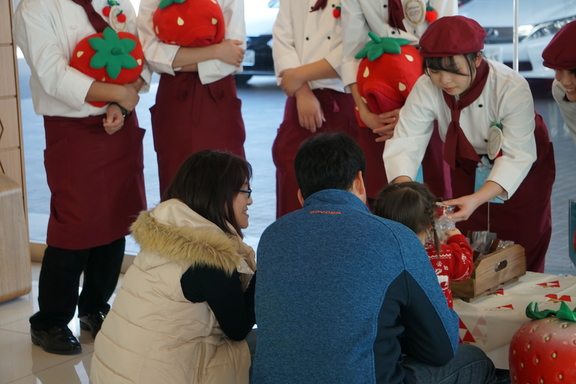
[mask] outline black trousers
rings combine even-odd
[[[125,249],[125,238],[123,237],[109,244],[82,250],[70,250],[48,246],[45,252],[39,278],[38,297],[39,311],[30,318],[31,327],[38,330],[46,330],[56,326],[64,327],[73,319],[77,304],[79,316],[100,312],[107,314],[111,306],[107,303],[114,291],[118,281]],[[82,290],[79,295],[79,285],[81,273],[85,273]]]

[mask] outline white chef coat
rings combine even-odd
[[[35,112],[40,115],[70,117],[78,118],[104,114],[107,106],[96,107],[84,101],[94,79],[69,66],[70,57],[78,43],[86,37],[96,33],[89,21],[84,9],[71,0],[22,0],[17,7],[14,17],[14,40],[20,48],[31,70],[30,85]],[[136,33],[136,15],[130,0],[118,0],[120,8],[127,17],[126,23],[118,24],[117,31]],[[141,76],[146,81],[140,92],[146,92],[149,88],[151,73],[145,66]],[[106,0],[93,0],[94,9],[102,15],[102,9],[108,5]],[[109,21],[108,17],[102,17],[114,27],[115,23]]]
[[[552,87],[552,94],[558,105],[565,122],[565,124],[571,134],[574,141],[576,144],[576,102],[573,102],[566,99],[565,95],[565,90],[557,80],[554,80]]]
[[[342,0],[343,55],[342,76],[345,87],[356,82],[359,60],[353,58],[364,46],[369,39],[368,32],[371,31],[381,37],[406,38],[411,44],[416,45],[429,24],[425,19],[425,12],[427,0],[402,0],[405,17],[403,21],[406,32],[392,27],[388,24],[388,0]],[[430,5],[435,9],[439,17],[457,15],[458,4],[457,0],[429,0]]]
[[[341,75],[342,47],[341,17],[334,17],[333,10],[340,5],[340,1],[330,0],[325,8],[311,13],[310,11],[317,0],[281,0],[278,14],[273,31],[273,56],[276,76],[285,69],[295,68],[325,59],[339,75]],[[329,88],[339,92],[345,92],[340,78],[315,80],[309,83],[311,89]],[[278,85],[282,80],[277,77]]]
[[[502,156],[496,159],[487,179],[500,185],[506,191],[498,197],[506,201],[516,190],[525,178],[537,156],[534,132],[535,125],[533,100],[528,84],[524,78],[508,67],[498,62],[487,60],[490,66],[488,78],[481,95],[470,105],[461,111],[460,125],[467,138],[478,154],[487,154],[488,129],[494,122],[501,123],[503,133]],[[386,141],[383,155],[386,172],[389,182],[400,176],[408,176],[414,180],[433,131],[433,121],[437,118],[441,139],[445,141],[447,129],[451,120],[451,112],[444,99],[440,88],[433,84],[428,75],[423,75],[417,81],[400,112],[400,116],[392,138]]]
[[[153,27],[153,14],[158,7],[160,0],[141,0],[140,5],[137,23],[139,36],[144,49],[145,57],[151,69],[156,72],[161,73],[165,73],[173,75],[182,68],[172,68],[172,63],[180,46],[163,43],[158,38],[154,32]],[[217,0],[223,13],[226,26],[225,39],[235,39],[243,42],[241,48],[246,49],[246,35],[244,15],[244,0]],[[202,84],[208,84],[219,80],[231,74],[242,72],[242,67],[237,67],[233,65],[225,63],[217,59],[210,60],[198,63],[198,71],[200,80]]]

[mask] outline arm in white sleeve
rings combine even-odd
[[[364,46],[369,39],[368,35],[369,29],[365,16],[358,0],[343,0],[341,12],[342,24],[342,38],[343,42],[342,47],[342,57],[341,74],[344,86],[347,87],[351,84],[356,82],[357,73],[359,64],[359,60],[354,57]]]
[[[384,164],[389,183],[400,176],[407,176],[414,180],[433,132],[433,123],[436,118],[435,111],[439,108],[435,99],[434,86],[426,75],[423,75],[416,83],[400,112],[398,123],[395,128],[393,137],[386,141],[383,154]]]
[[[226,32],[225,39],[230,39],[242,41],[241,49],[246,49],[246,33],[244,13],[244,0],[219,0],[221,6],[226,24]],[[214,59],[198,63],[198,72],[202,84],[208,84],[219,80],[231,74],[242,72],[242,67],[237,67],[217,59]]]
[[[147,63],[151,70],[160,74],[165,73],[174,75],[175,71],[171,65],[180,47],[175,45],[165,44],[157,37],[153,29],[153,14],[158,7],[159,0],[141,0],[137,21],[138,36],[142,44]]]
[[[535,119],[533,100],[528,84],[522,79],[520,86],[518,82],[509,84],[509,89],[504,91],[500,96],[500,113],[503,136],[502,151],[502,156],[496,159],[487,180],[495,182],[504,188],[505,192],[497,197],[505,200],[510,198],[524,180],[537,156],[535,139],[534,135]]]
[[[276,21],[273,28],[273,47],[272,49],[275,73],[277,78],[277,82],[279,85],[281,81],[278,76],[281,72],[287,69],[300,67],[302,65],[298,54],[295,47],[294,34],[291,11],[291,1],[280,1],[280,6]]]

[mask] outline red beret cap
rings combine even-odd
[[[543,65],[552,69],[565,70],[571,70],[576,69],[576,50],[573,43],[576,42],[576,21],[573,21],[565,25],[559,32],[558,31],[543,51],[542,56],[544,60]]]
[[[438,19],[432,22],[420,39],[420,52],[423,57],[439,57],[452,56],[477,52],[484,48],[484,40],[486,36],[485,30],[474,20],[461,16],[447,16]]]

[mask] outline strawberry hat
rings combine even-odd
[[[378,114],[386,112],[402,107],[415,82],[422,74],[422,58],[416,48],[408,44],[408,40],[399,38],[379,37],[372,32],[368,32],[371,40],[355,57],[361,59],[357,76],[357,87],[360,95],[372,113]],[[358,120],[361,126],[365,125],[357,115]]]
[[[225,23],[223,14],[221,8],[216,0],[161,0],[158,7],[153,16],[153,24],[154,30],[159,39],[165,43],[170,44],[187,47],[203,47],[222,42],[225,35]]]

